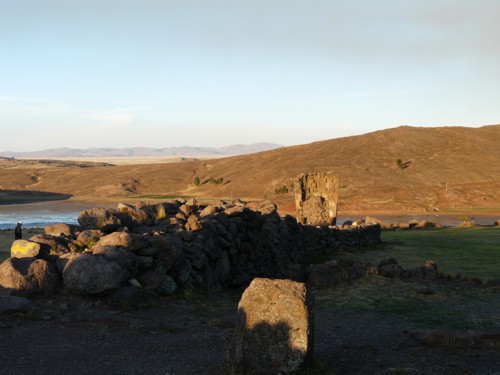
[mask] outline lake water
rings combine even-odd
[[[0,205],[0,230],[5,229],[13,229],[18,221],[23,221],[23,228],[42,228],[48,225],[57,223],[78,224],[77,220],[80,213],[87,209],[99,207],[116,208],[117,204],[110,202],[92,202],[70,201],[50,201],[28,204],[6,205]],[[380,216],[367,214],[359,217],[372,216],[378,218],[386,222],[407,222],[410,220],[427,220],[437,222],[446,226],[456,226],[462,221],[459,215],[425,215],[403,216]],[[492,225],[496,220],[500,219],[500,215],[496,216],[488,215],[471,215],[476,224],[483,225]],[[347,220],[357,219],[358,217],[348,217],[341,215],[337,219],[337,223],[340,225]]]
[[[18,221],[23,221],[23,228],[42,228],[48,225],[57,223],[78,224],[77,220],[80,213],[87,209],[99,207],[116,208],[116,203],[68,201],[49,201],[27,204],[7,205],[0,205],[0,229],[13,229]]]

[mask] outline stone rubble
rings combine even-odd
[[[141,285],[142,290],[156,294],[170,295],[178,288],[199,288],[210,291],[218,291],[229,288],[246,286],[256,277],[301,279],[308,260],[311,256],[323,254],[339,249],[377,245],[380,241],[380,225],[361,225],[349,228],[304,226],[290,216],[282,218],[278,215],[274,202],[266,201],[248,205],[240,201],[200,204],[193,199],[189,201],[178,199],[171,202],[152,204],[119,204],[117,209],[95,208],[81,212],[78,219],[81,227],[75,228],[60,226],[48,228],[48,232],[61,233],[58,237],[47,233],[34,236],[29,241],[40,244],[40,252],[36,257],[23,258],[25,262],[46,261],[56,269],[59,277],[49,289],[46,285],[38,291],[45,292],[55,289],[61,281],[65,288],[74,293],[88,295],[99,295],[112,293],[121,287]],[[22,293],[19,281],[12,282],[6,269],[14,257],[0,265],[0,286]],[[30,292],[36,291],[36,285],[30,285]],[[19,269],[16,278],[23,274]]]

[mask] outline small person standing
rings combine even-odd
[[[16,226],[14,231],[15,235],[15,240],[23,239],[22,238],[22,223],[23,222],[19,221]]]

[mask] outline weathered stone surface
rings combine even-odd
[[[33,302],[26,298],[18,296],[0,296],[0,314],[8,312],[28,312],[36,309],[36,305]]]
[[[67,264],[70,260],[74,259],[82,255],[81,253],[67,253],[61,255],[57,257],[55,261],[55,265],[59,274],[63,276],[64,269]]]
[[[115,262],[109,261],[102,256],[98,256],[87,254],[82,255],[69,261],[64,269],[63,278],[65,287],[71,292],[76,294],[93,295],[97,295],[106,294],[114,291],[120,287],[122,279],[122,268]]]
[[[77,237],[77,241],[82,244],[82,246],[86,247],[90,249],[95,245],[104,234],[105,233],[100,230],[85,230],[81,232],[80,232]]]
[[[110,233],[121,227],[129,227],[133,225],[133,220],[131,216],[126,213],[111,209],[99,208],[94,208],[80,212],[78,219],[79,224],[85,229],[92,229],[101,230],[106,233]]]
[[[391,278],[398,278],[402,271],[402,268],[394,258],[389,258],[389,259],[381,261],[378,266],[377,269],[379,275],[384,277]]]
[[[41,293],[52,293],[59,287],[61,280],[55,267],[50,263],[42,259],[30,258],[9,258],[0,265],[0,287],[7,289],[16,294],[27,295],[35,295]]]
[[[24,258],[28,257],[29,258],[38,256],[41,248],[39,244],[35,242],[24,240],[15,240],[11,247],[11,257],[16,258]]]
[[[73,235],[76,232],[77,228],[76,226],[63,223],[57,223],[55,224],[46,226],[44,229],[46,234],[48,234],[54,236],[61,236],[59,235],[69,236]]]
[[[328,226],[336,223],[338,197],[339,189],[339,179],[332,172],[327,173],[305,174],[298,175],[294,181],[297,222],[304,224],[317,226],[318,225]]]
[[[30,241],[40,244],[41,248],[40,253],[40,257],[52,260],[53,258],[61,255],[66,253],[75,252],[79,252],[83,251],[81,244],[69,238],[49,235],[50,234],[39,234],[30,238]]]
[[[166,295],[164,296],[172,295],[177,289],[177,285],[173,279],[169,276],[167,274],[163,280],[162,284],[160,286],[159,291],[161,295]]]
[[[224,212],[228,217],[232,217],[241,216],[243,213],[246,207],[239,205],[237,206],[230,207],[225,209]]]
[[[314,287],[320,289],[330,288],[342,285],[347,285],[356,280],[376,273],[376,271],[372,265],[366,262],[350,260],[332,260],[325,263],[313,265],[308,268],[309,274],[307,282],[308,286]]]
[[[276,280],[256,278],[244,292],[239,303],[237,321],[234,336],[229,353],[231,362],[237,366],[259,373],[265,374],[294,372],[305,366],[312,356],[313,332],[312,302],[307,292],[304,284],[288,280]]]
[[[191,231],[198,231],[202,229],[202,226],[199,220],[196,215],[190,215],[187,221],[186,226],[186,230]]]
[[[193,212],[192,208],[188,205],[186,204],[182,204],[184,205],[180,206],[179,211],[181,213],[186,217],[189,217]]]
[[[209,205],[203,209],[200,213],[200,217],[202,217],[213,216],[216,212],[216,210],[214,206],[213,205]]]
[[[114,232],[107,235],[102,236],[97,243],[96,246],[120,246],[130,248],[133,246],[133,239],[132,235],[126,232]]]
[[[139,266],[138,260],[136,255],[126,248],[118,246],[100,246],[98,243],[93,249],[93,255],[100,255],[104,256],[107,260],[116,262],[120,266],[122,270],[122,281],[123,283],[132,277],[138,272]]]
[[[276,211],[277,209],[277,205],[273,202],[269,200],[263,200],[265,201],[253,202],[249,203],[248,206],[251,210],[258,212],[264,215],[269,214]]]

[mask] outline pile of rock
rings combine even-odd
[[[436,279],[438,274],[436,261],[430,260],[426,260],[423,266],[411,269],[404,269],[400,266],[395,258],[390,258],[379,262],[377,269],[378,275],[385,277],[391,278],[410,279],[430,280],[432,281]]]
[[[413,219],[406,222],[386,222],[382,220],[376,218],[370,217],[366,217],[366,219],[357,220],[352,223],[358,225],[361,223],[370,225],[379,224],[382,230],[406,230],[413,229],[436,228],[441,228],[442,226],[440,223],[428,220],[417,220]]]
[[[154,204],[119,204],[117,209],[95,208],[81,212],[78,219],[80,226],[61,224],[47,227],[44,233],[14,244],[11,253],[12,257],[0,265],[0,287],[24,293],[52,292],[62,285],[75,294],[96,295],[111,293],[127,285],[166,295],[173,293],[179,287],[197,287],[213,291],[246,285],[255,277],[292,278],[295,269],[312,255],[325,253],[334,249],[380,244],[380,227],[376,225],[347,228],[302,226],[291,216],[281,218],[276,211],[276,205],[268,201],[247,205],[242,202],[201,204],[192,199]],[[30,252],[18,250],[26,246],[30,247]]]

